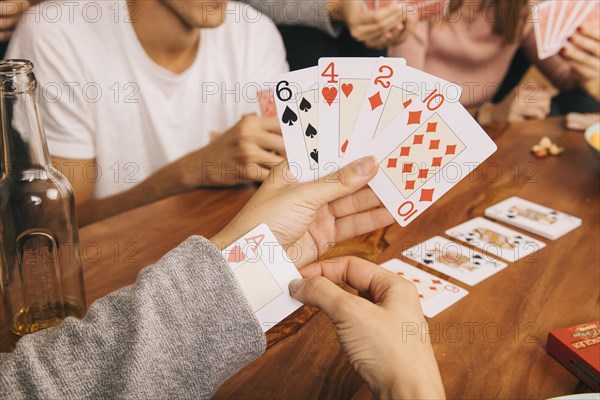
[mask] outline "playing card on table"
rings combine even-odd
[[[426,241],[403,252],[404,256],[442,273],[472,286],[477,284],[507,267],[507,264],[494,258],[441,237],[437,236]]]
[[[378,59],[374,58],[320,58],[318,73],[320,95],[319,102],[319,122],[320,130],[326,133],[320,137],[319,146],[320,162],[319,167],[323,176],[331,174],[338,169],[344,154],[368,85],[372,70]]]
[[[421,113],[429,113],[429,109],[422,106],[429,91],[438,99],[437,93],[450,93],[456,99],[460,98],[462,90],[460,86],[407,66],[405,60],[400,58],[380,58],[377,63],[369,80],[369,84],[357,117],[345,157],[344,165],[354,160],[354,155],[364,150],[371,141],[393,122],[409,111],[418,111],[422,109]],[[426,114],[421,116],[426,118]]]
[[[545,243],[487,220],[487,219],[478,217],[446,231],[447,235],[474,246],[510,262],[515,262],[545,247]]]
[[[359,156],[374,155],[379,163],[379,171],[369,185],[401,226],[407,226],[455,185],[475,169],[497,149],[494,143],[461,104],[449,104],[443,107],[444,97],[439,92],[433,91],[426,96],[423,103],[414,101],[408,111],[395,120],[376,137]],[[428,100],[438,96],[440,103],[433,105]]]
[[[292,279],[302,279],[293,263],[289,261],[284,249],[280,245],[266,224],[262,224],[241,238],[226,249],[222,253],[232,270],[248,302],[260,324],[263,332],[265,332],[303,305],[289,295],[288,284]]]
[[[582,220],[577,218],[517,197],[511,197],[485,210],[486,216],[506,223],[552,240],[555,240],[578,227],[582,225]]]
[[[275,100],[290,169],[294,172],[299,181],[310,181],[318,178],[319,150],[319,119],[317,66],[284,74],[276,78]]]
[[[381,265],[384,268],[401,276],[416,285],[419,296],[423,312],[426,317],[432,318],[458,301],[467,295],[467,291],[444,280],[405,263],[397,259],[392,259]]]

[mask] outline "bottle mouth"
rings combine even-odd
[[[31,61],[22,59],[9,59],[7,60],[0,61],[0,95],[15,95],[33,91],[35,91],[37,85],[33,71],[34,66]]]
[[[13,76],[19,74],[28,74],[33,71],[34,65],[31,61],[23,59],[11,59],[0,61],[0,76]]]

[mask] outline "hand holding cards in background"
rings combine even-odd
[[[600,31],[597,26],[596,29],[583,27],[571,36],[568,41],[573,45],[562,49],[561,54],[571,65],[578,81],[582,88],[591,96],[600,101]]]
[[[306,304],[318,307],[329,316],[335,326],[338,338],[350,362],[366,381],[377,398],[444,398],[444,389],[427,331],[427,325],[422,313],[416,288],[413,284],[397,275],[367,261],[354,257],[346,257],[312,264],[300,270],[303,280],[290,282],[290,292],[294,298]],[[367,294],[371,301],[346,292],[334,283],[347,284],[361,293]]]
[[[396,4],[391,4],[385,7],[377,9],[373,9],[365,8],[361,1],[335,0],[330,0],[328,8],[331,19],[337,21],[343,21],[347,26],[350,33],[353,38],[371,48],[381,49],[398,44],[405,40],[414,28],[417,18],[413,17],[407,22],[403,8]]]
[[[551,101],[551,94],[545,86],[536,82],[528,82],[518,86],[514,89],[500,102],[496,104],[487,104],[481,107],[478,116],[478,122],[482,125],[490,125],[498,123],[520,121],[531,119],[544,119],[550,113]]]
[[[225,248],[251,229],[262,223],[267,224],[292,261],[299,268],[317,260],[333,245],[345,240],[374,230],[392,224],[393,218],[370,189],[364,188],[377,172],[377,166],[372,158],[364,158],[330,176],[316,182],[294,183],[293,176],[286,163],[277,166],[266,181],[244,208],[212,241],[220,247]]]
[[[210,186],[231,186],[253,181],[263,181],[268,175],[271,168],[284,160],[285,148],[278,120],[274,117],[261,117],[254,115],[246,115],[236,125],[221,135],[215,135],[214,140],[207,146],[182,158],[181,162],[185,167],[186,180],[185,185],[193,188],[201,185]]]

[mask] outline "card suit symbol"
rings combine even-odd
[[[390,158],[389,160],[388,158],[387,168],[395,168],[397,167],[397,163],[398,159],[396,158]]]
[[[313,149],[311,153],[310,154],[311,159],[312,159],[316,162],[318,163],[318,151],[317,149]]]
[[[401,147],[400,156],[409,156],[410,154],[410,147]]]
[[[413,180],[409,180],[411,181],[407,181],[405,185],[405,190],[414,190],[415,185],[415,181]]]
[[[477,261],[472,262],[476,265],[480,265],[482,264],[478,261]]]
[[[346,97],[346,98],[349,97],[353,90],[353,84],[349,83],[350,84],[342,84],[341,89],[342,87],[342,91]]]
[[[403,106],[405,109],[411,105],[413,100],[411,99],[408,100],[403,103]]]
[[[429,133],[438,131],[437,130],[437,122],[431,122],[429,123],[428,123],[426,132]]]
[[[418,145],[423,143],[424,135],[415,135],[414,138],[413,145]]]
[[[440,285],[443,283],[439,280],[435,279],[431,281],[435,284],[439,284]]]
[[[418,283],[422,282],[419,280],[421,279],[416,278],[413,278],[413,282]]]
[[[245,260],[245,256],[240,245],[236,244],[229,254],[227,260],[228,263],[238,263]]]
[[[510,219],[517,217],[515,215],[511,214],[507,215],[505,215],[509,218],[512,218]]]
[[[420,169],[418,174],[418,178],[421,179],[426,179],[428,177],[429,169],[427,168],[423,168],[425,169]]]
[[[440,140],[431,140],[430,142],[429,149],[431,150],[435,150],[439,149]]]
[[[442,164],[442,157],[434,157],[432,161],[432,167],[440,167]]]
[[[438,290],[437,287],[433,286],[430,286],[429,289],[433,291],[437,291]]]
[[[423,295],[419,293],[419,295],[418,293],[419,298],[424,298],[424,296]]]
[[[337,88],[333,87],[325,87],[322,89],[322,93],[323,97],[329,106],[331,106],[336,99],[338,94],[338,92]]]
[[[341,152],[344,153],[345,153],[349,144],[349,142],[347,139],[342,146],[341,148]]]
[[[380,94],[380,92],[377,92],[376,94],[368,98],[371,105],[372,110],[374,110],[379,107],[383,104]]]
[[[313,137],[317,136],[317,130],[311,125],[313,124],[309,124],[305,132],[305,135],[310,138],[315,138]]]
[[[422,112],[420,111],[412,111],[408,113],[410,114],[409,115],[407,124],[409,125],[416,124],[420,124],[421,120],[421,116]]]
[[[402,172],[405,173],[412,173],[413,169],[413,163],[404,163],[403,166]]]
[[[456,145],[447,145],[446,150],[446,155],[454,155],[456,152]]]
[[[428,201],[426,202],[432,202],[433,198],[434,190],[436,189],[421,189],[421,193],[420,200],[422,202]]]
[[[478,255],[474,255],[473,258],[476,259],[482,259],[482,256]]]
[[[290,109],[287,105],[286,108],[282,116],[282,120],[283,124],[286,124],[293,127],[294,123],[298,120],[298,118],[297,114]]]
[[[307,100],[303,97],[301,102],[299,106],[300,110],[304,112],[308,112],[312,107],[312,104]]]

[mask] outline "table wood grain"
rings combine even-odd
[[[599,190],[600,162],[586,146],[582,133],[564,130],[562,118],[493,127],[487,131],[498,143],[499,151],[406,228],[395,226],[343,243],[339,254],[355,254],[379,262],[398,257],[413,265],[417,264],[401,257],[402,251],[469,219],[483,215],[484,209],[514,194],[584,219],[582,227],[555,241],[540,238],[548,246],[472,288],[424,267],[419,267],[469,290],[467,297],[429,321],[433,344],[449,398],[547,398],[586,390],[573,375],[545,352],[547,331],[600,318],[600,235]],[[90,302],[134,281],[140,269],[156,261],[191,234],[214,235],[243,207],[256,189],[249,187],[232,189],[203,189],[160,201],[83,228],[81,236],[87,298]],[[222,386],[215,398],[265,399],[270,398],[371,398],[369,390],[347,361],[337,341],[333,327],[322,312],[304,306],[268,333],[269,347],[265,355],[243,369]],[[539,160],[532,157],[528,149],[546,135],[566,149],[561,156]]]

